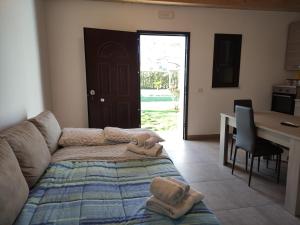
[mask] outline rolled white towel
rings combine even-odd
[[[144,132],[139,132],[141,133],[136,134],[131,137],[131,143],[132,143],[140,147],[144,146],[145,141],[151,137],[148,133]]]
[[[135,153],[140,154],[146,155],[154,157],[159,156],[162,152],[163,147],[164,146],[157,144],[150,149],[145,149],[144,147],[140,147],[132,143],[128,143],[130,144],[127,144],[127,150]]]
[[[168,204],[173,205],[174,205],[181,201],[185,196],[188,192],[190,188],[190,186],[184,183],[172,178],[169,178],[155,177],[152,181],[150,185],[150,192],[158,199]]]
[[[145,139],[144,146],[147,150],[148,149],[152,148],[155,144],[159,142],[159,138],[157,137],[153,137],[153,136],[151,137],[146,140]]]
[[[165,178],[177,184],[178,185],[179,185],[183,188],[184,188],[185,193],[183,194],[187,194],[188,193],[190,189],[190,185],[184,182],[171,177],[169,177]]]
[[[170,205],[160,200],[153,196],[152,196],[147,200],[146,205],[147,208],[152,211],[165,215],[174,219],[176,219],[182,216],[188,212],[193,206],[195,204],[203,200],[204,196],[203,194],[192,189],[190,189],[190,190],[181,201],[175,205]]]

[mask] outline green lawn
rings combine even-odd
[[[141,96],[141,101],[144,102],[159,102],[170,101],[174,101],[173,97],[171,96]]]
[[[142,124],[141,122],[143,128],[147,128],[156,131],[165,131],[172,130],[176,128],[176,124],[178,113],[178,111],[174,110],[142,110],[141,115]]]

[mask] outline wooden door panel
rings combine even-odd
[[[117,65],[117,79],[118,89],[117,89],[119,97],[120,96],[128,96],[130,95],[129,84],[130,81],[129,76],[130,76],[129,71],[129,66],[127,65]]]
[[[121,124],[122,127],[127,127],[129,126],[131,122],[130,109],[130,105],[126,102],[120,102],[117,104],[116,113],[117,111],[118,124]]]
[[[106,126],[116,126],[126,128],[140,127],[140,90],[138,73],[137,42],[137,34],[134,32],[129,32],[105,30],[100,29],[84,28],[87,86],[88,94],[92,89],[96,91],[94,96],[88,95],[89,126],[102,128]]]
[[[99,63],[99,70],[97,76],[98,85],[101,89],[101,92],[102,96],[109,96],[109,95],[111,92],[110,75],[110,65],[107,63]]]
[[[102,116],[97,116],[99,117],[95,117],[93,125],[89,127],[95,128],[99,127],[102,123]],[[95,113],[96,114],[101,115],[102,113],[102,112],[99,107],[94,107]]]
[[[108,126],[117,126],[114,123],[112,117],[113,119],[113,104],[109,103],[103,103],[105,104],[101,104],[101,105],[102,106],[98,107],[102,109],[102,113],[104,113],[100,116],[102,116],[102,119],[101,124],[103,124],[103,127]]]

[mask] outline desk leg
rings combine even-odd
[[[229,129],[228,122],[228,118],[222,115],[221,114],[220,131],[220,142],[219,159],[219,165],[224,165],[227,163],[228,149],[228,135]]]
[[[285,203],[285,207],[291,214],[299,216],[300,214],[300,141],[298,140],[291,140],[289,152],[289,159],[288,163],[287,180],[286,188]]]

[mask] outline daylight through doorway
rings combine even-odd
[[[182,35],[174,35],[140,34],[140,76],[141,98],[141,127],[154,130],[164,135],[174,135],[182,137],[184,117],[183,118],[184,106],[184,84],[186,68],[186,37]]]

